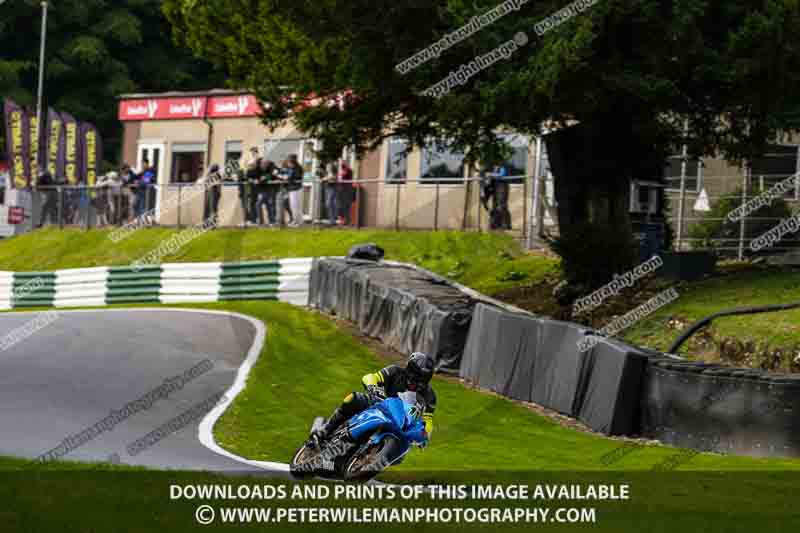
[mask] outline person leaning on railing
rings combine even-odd
[[[296,154],[290,154],[287,162],[287,166],[285,176],[286,180],[285,187],[289,202],[292,218],[290,226],[295,227],[299,227],[303,222],[303,218],[301,202],[301,198],[303,183],[303,169],[299,162]]]
[[[255,208],[259,224],[264,224],[263,209],[266,208],[268,217],[268,222],[271,227],[277,225],[277,209],[276,202],[278,191],[276,176],[278,170],[274,162],[266,159],[262,159],[259,165],[258,179],[255,186],[255,191],[257,195],[257,199]]]
[[[338,188],[337,201],[339,215],[337,220],[337,224],[342,225],[351,225],[351,207],[354,199],[353,172],[347,162],[341,160],[340,169],[338,175],[338,181],[337,190]]]
[[[219,204],[221,196],[220,184],[223,178],[220,172],[220,168],[218,164],[212,164],[207,173],[197,180],[197,184],[205,188],[204,214],[202,219],[208,220],[212,217],[216,217],[218,213]]]
[[[321,179],[324,189],[325,206],[328,223],[332,225],[336,223],[338,218],[338,200],[337,179],[338,173],[336,163],[330,163],[327,168]]]

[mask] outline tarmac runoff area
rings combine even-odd
[[[222,449],[213,439],[211,428],[240,391],[265,342],[266,328],[260,321],[230,312],[163,309],[60,311],[35,331],[27,326],[42,313],[0,313],[0,337],[24,328],[30,336],[14,336],[15,344],[6,343],[0,357],[0,456],[117,463],[163,469],[260,473],[289,478],[287,464],[246,460]]]

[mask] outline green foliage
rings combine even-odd
[[[725,197],[714,202],[711,207],[711,211],[704,213],[702,221],[689,229],[689,236],[693,239],[700,239],[692,242],[693,247],[699,249],[717,249],[718,254],[724,256],[734,256],[738,255],[737,251],[723,248],[735,248],[740,238],[741,222],[732,222],[726,217],[741,205],[741,190],[738,189]],[[787,203],[782,199],[776,199],[770,205],[764,206],[749,215],[745,225],[745,241],[748,243],[778,225],[781,220],[790,217],[792,213]],[[796,239],[795,235],[787,235],[782,241]],[[786,246],[780,240],[775,246]]]
[[[224,78],[206,62],[193,58],[187,50],[178,47],[171,41],[170,28],[161,11],[161,2],[156,0],[59,0],[49,4],[46,49],[46,69],[44,104],[72,114],[80,119],[95,123],[104,135],[105,160],[115,160],[120,154],[121,127],[117,119],[117,96],[127,92],[208,89],[223,85]],[[39,0],[14,0],[0,3],[0,97],[11,97],[21,104],[34,107],[38,80],[41,10]]]
[[[610,282],[615,274],[622,274],[634,265],[636,248],[633,242],[621,232],[616,229],[598,224],[586,224],[578,225],[570,234],[556,237],[551,240],[551,248],[561,257],[561,267],[564,279],[574,288],[575,294],[589,292]]]

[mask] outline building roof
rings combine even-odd
[[[252,94],[252,91],[247,90],[213,89],[202,91],[173,91],[157,93],[130,93],[122,94],[117,96],[117,100],[130,99],[159,98],[207,96],[228,96],[246,94]]]

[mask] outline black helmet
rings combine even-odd
[[[435,366],[433,359],[429,356],[421,352],[414,352],[409,358],[406,367],[409,390],[415,391],[419,387],[424,387],[430,382],[434,374]]]

